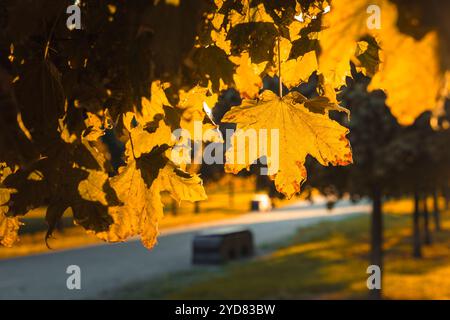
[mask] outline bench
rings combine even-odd
[[[227,227],[229,228],[216,229],[203,232],[200,233],[195,236],[193,242],[193,264],[222,264],[229,261],[252,256],[254,251],[253,238],[251,231],[245,228],[237,227]]]

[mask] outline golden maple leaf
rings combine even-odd
[[[154,121],[155,116],[159,114],[164,114],[164,106],[171,106],[168,100],[164,90],[168,88],[169,84],[158,81],[154,81],[151,85],[151,98],[150,100],[143,96],[141,100],[142,109],[135,112],[137,115],[136,120],[140,123],[146,123]]]
[[[259,92],[262,87],[263,83],[260,75],[264,70],[268,62],[263,62],[258,64],[252,63],[251,59],[248,52],[244,50],[239,57],[230,57],[230,59],[233,63],[237,65],[236,71],[233,77],[235,84],[236,88],[244,98],[254,98]]]
[[[115,191],[119,200],[125,204],[118,206],[112,206],[108,208],[108,213],[113,218],[113,222],[107,230],[95,234],[101,239],[112,242],[124,241],[130,237],[140,235],[143,243],[148,249],[155,245],[158,233],[158,224],[163,215],[163,207],[161,202],[159,185],[153,181],[146,181],[144,177],[146,173],[138,165],[138,161],[130,161],[132,162],[122,169],[117,176],[111,179],[111,186]]]
[[[164,91],[165,85],[160,83],[160,81],[154,81],[151,86],[151,100],[144,97],[141,100],[141,109],[133,112],[128,112],[123,115],[123,122],[126,129],[128,130],[130,138],[127,142],[125,156],[139,158],[143,153],[148,153],[158,146],[175,144],[171,141],[172,135],[172,129],[166,122],[164,118],[165,116],[164,106],[172,108],[168,100]]]
[[[109,117],[109,112],[108,114],[107,109],[104,113],[103,117],[96,114],[90,112],[86,112],[86,119],[84,120],[86,127],[82,135],[85,140],[90,141],[96,141],[105,135],[105,129],[112,129],[112,121]]]
[[[11,247],[18,239],[18,231],[21,223],[17,217],[10,217],[6,215],[10,208],[6,205],[10,199],[10,195],[14,192],[14,190],[2,187],[2,183],[7,176],[12,173],[10,169],[6,165],[0,164],[0,244],[7,247]]]
[[[172,162],[168,162],[161,170],[157,180],[162,191],[168,191],[171,196],[178,202],[183,201],[189,201],[193,202],[197,201],[206,200],[207,196],[203,187],[203,183],[200,177],[196,174],[187,173],[183,171]]]
[[[444,82],[444,71],[440,70],[438,49],[439,45],[435,32],[431,31],[420,40],[416,40],[412,37],[399,31],[397,26],[398,12],[396,5],[386,0],[332,0],[330,6],[330,12],[323,14],[323,29],[319,34],[321,53],[319,60],[319,71],[323,76],[326,84],[334,88],[344,85],[346,76],[350,76],[350,61],[355,61],[355,56],[364,52],[364,43],[359,40],[368,35],[373,37],[381,49],[381,64],[372,81],[370,89],[383,89],[387,95],[387,104],[400,123],[406,125],[411,124],[418,115],[427,110],[432,110],[437,107],[439,98]],[[367,11],[368,7],[376,5],[380,9],[381,15],[380,28],[368,28],[368,20],[370,15]],[[372,73],[357,64],[358,69],[366,73]],[[372,61],[371,69],[377,70]]]
[[[202,140],[214,142],[222,142],[222,138],[220,133],[217,128],[217,125],[210,119],[209,110],[214,107],[218,99],[218,94],[210,94],[210,89],[203,87],[197,85],[188,91],[180,90],[179,95],[179,102],[177,106],[182,112],[180,123],[181,128],[189,132],[192,141],[202,141]],[[203,134],[208,131],[209,135]],[[208,107],[208,111],[204,109]]]
[[[380,1],[358,0],[332,0],[330,12],[323,14],[322,21],[323,29],[319,34],[321,53],[319,59],[319,71],[323,74],[326,81],[331,83],[334,89],[346,84],[345,83],[346,76],[350,76],[350,62],[354,56],[357,48],[356,44],[362,36],[369,33],[366,23],[368,18],[366,11],[367,7],[373,2],[377,5],[381,5]],[[383,14],[383,20],[385,15]]]
[[[147,248],[151,248],[155,245],[158,233],[158,225],[163,216],[163,207],[160,194],[163,191],[169,191],[170,195],[178,201],[198,201],[206,199],[206,194],[203,188],[201,179],[196,175],[191,175],[181,171],[177,172],[172,164],[168,164],[160,169],[153,181],[149,180],[149,170],[155,170],[144,165],[139,165],[137,162],[130,165],[118,176],[111,181],[111,185],[115,189],[119,199],[125,203],[125,206],[116,207],[112,207],[109,211],[115,222],[110,228],[107,234],[99,236],[105,236],[108,241],[121,241],[131,236],[140,235],[143,243]]]
[[[268,22],[272,23],[274,22],[271,16],[267,13],[265,9],[264,4],[260,3],[255,6],[251,6],[251,1],[242,1],[243,8],[240,13],[235,10],[231,10],[228,16],[230,26],[235,26],[242,23],[255,22]]]
[[[18,232],[20,225],[19,219],[16,217],[6,217],[2,209],[0,209],[0,244],[6,247],[11,247],[17,242],[18,238]]]
[[[139,123],[135,126],[130,126],[133,121],[134,113],[126,113],[123,118],[125,126],[129,126],[129,131],[130,139],[126,142],[125,154],[127,158],[132,157],[139,158],[142,154],[151,152],[156,147],[164,145],[173,145],[175,142],[171,140],[172,138],[172,129],[166,124],[162,115],[153,122],[143,124]]]
[[[247,168],[260,157],[265,156],[273,162],[276,155],[270,155],[266,148],[262,154],[252,155],[249,151],[249,146],[247,142],[244,148],[235,141],[246,136],[246,129],[253,129],[257,131],[274,129],[279,130],[279,141],[271,141],[271,134],[267,139],[268,145],[279,143],[278,171],[274,174],[275,184],[278,191],[290,197],[299,191],[301,183],[306,179],[306,170],[304,166],[306,156],[310,155],[323,165],[346,165],[352,162],[351,148],[346,137],[349,130],[328,117],[327,109],[334,107],[332,103],[324,103],[321,111],[317,108],[310,110],[308,106],[309,101],[298,92],[291,92],[282,98],[267,89],[261,95],[259,100],[244,100],[240,106],[234,107],[225,115],[222,122],[237,123],[237,130],[234,134],[231,147],[226,154],[227,159],[226,171],[236,173],[243,169]],[[237,160],[241,151],[246,153],[245,160],[241,163]],[[258,144],[259,149],[263,142],[259,139]]]
[[[382,46],[381,56],[383,61],[378,72],[374,75],[369,86],[370,90],[382,89],[386,93],[387,97],[386,103],[390,108],[392,113],[402,125],[411,125],[417,117],[426,110],[435,110],[438,106],[438,102],[444,81],[444,75],[441,71],[440,63],[438,55],[439,50],[438,35],[434,32],[430,32],[420,40],[416,40],[411,37],[398,33],[392,33],[379,44]]]
[[[158,233],[158,225],[163,216],[163,206],[160,193],[167,190],[171,196],[178,201],[201,201],[207,198],[199,175],[186,173],[170,161],[158,155],[146,154],[137,159],[130,159],[128,165],[121,168],[117,176],[110,178],[102,172],[91,172],[88,178],[80,183],[78,190],[83,199],[108,206],[108,214],[113,220],[112,224],[108,226],[107,230],[89,231],[101,239],[110,242],[124,241],[131,237],[139,235],[143,243],[147,248],[151,248],[156,244]],[[120,203],[111,206],[102,188],[108,180]]]
[[[143,244],[148,248],[152,248],[156,243],[157,239],[159,222],[163,216],[163,206],[160,193],[167,190],[176,201],[198,201],[206,199],[206,194],[203,187],[202,181],[198,175],[186,172],[164,156],[173,144],[170,122],[167,118],[166,109],[174,109],[170,105],[164,92],[164,85],[157,81],[152,84],[152,95],[150,100],[142,98],[142,109],[126,113],[123,117],[124,126],[128,130],[130,137],[126,145],[127,165],[119,169],[119,174],[111,178],[103,172],[89,170],[89,176],[78,185],[78,191],[82,199],[105,206],[113,222],[105,229],[89,231],[105,241],[114,242],[122,241],[134,236],[140,236]],[[206,113],[201,109],[205,101],[214,104],[217,100],[217,95],[208,95],[208,88],[195,87],[188,92],[180,92],[180,101],[177,107],[190,115],[190,119],[185,124],[194,119],[203,121]],[[118,199],[112,204],[104,189],[105,185],[109,185]]]
[[[275,51],[273,67],[269,75],[279,74],[279,65],[278,58],[281,62],[282,83],[290,89],[297,86],[302,83],[308,81],[308,80],[312,73],[318,69],[317,59],[315,51],[310,51],[294,59],[288,59],[292,48],[292,42],[289,40],[282,37],[278,40],[280,44],[275,46]],[[278,56],[278,51],[280,52]]]
[[[212,30],[211,33],[211,38],[214,42],[218,48],[222,49],[227,55],[231,55],[231,41],[227,39],[227,34],[225,30],[223,29],[218,30],[220,31]]]
[[[211,35],[211,39],[216,45],[218,47],[225,51],[226,55],[230,55],[231,51],[231,41],[227,39],[227,33],[224,27],[223,29],[222,26],[225,16],[226,15],[218,13],[217,13],[210,15],[209,20],[213,28],[212,29],[210,35]]]

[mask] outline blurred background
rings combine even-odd
[[[354,164],[343,167],[324,167],[312,158],[307,158],[308,179],[296,196],[288,200],[276,191],[272,180],[259,174],[261,162],[236,175],[225,173],[223,165],[201,165],[195,168],[204,182],[208,200],[194,203],[176,201],[163,193],[164,217],[160,224],[161,235],[155,248],[147,251],[136,238],[123,243],[107,244],[75,224],[71,214],[64,214],[51,238],[44,242],[47,233],[46,208],[33,209],[21,218],[20,241],[13,248],[0,247],[0,299],[54,298],[59,299],[424,299],[450,299],[450,102],[444,99],[440,112],[424,111],[408,125],[400,124],[387,104],[385,92],[367,89],[371,80],[352,62],[350,75],[336,97],[352,116],[332,111],[329,116],[351,130],[348,136],[352,147]],[[98,21],[75,35],[75,45],[66,45],[67,30],[56,34],[58,45],[48,54],[65,76],[63,85],[72,89],[68,103],[74,107],[78,96],[84,112],[106,105],[113,112],[135,103],[135,97],[146,96],[151,79],[161,78],[180,84],[172,75],[187,72],[173,69],[191,47],[196,29],[187,22],[198,18],[204,7],[184,1],[176,8],[169,1],[155,2],[155,10],[143,11],[149,3],[139,0],[133,5],[126,5],[119,1],[86,2],[92,13],[102,9],[98,19],[112,22],[107,28]],[[0,103],[4,128],[11,118],[9,111],[14,104],[8,91],[12,76],[20,67],[20,55],[27,57],[41,51],[51,24],[39,29],[16,13],[34,1],[24,1],[20,6],[0,3],[0,22],[5,25],[1,40],[1,90]],[[396,1],[399,12],[398,29],[419,40],[430,29],[440,31],[443,56],[447,60],[449,21],[444,14],[448,6],[438,1]],[[96,145],[107,154],[114,170],[123,164],[124,142],[118,135],[118,129],[107,129]],[[221,91],[218,103],[212,110],[212,118],[222,132],[235,126],[220,122],[225,113],[242,102],[242,97],[234,88]],[[141,25],[150,26],[156,30],[164,30],[163,17],[180,17],[174,24],[186,35],[156,36]],[[319,76],[314,72],[307,82],[293,89],[310,99],[319,95]],[[382,290],[367,289],[368,265],[377,264],[382,268]],[[68,265],[78,265],[81,270],[81,290],[68,290],[66,285]],[[263,88],[276,92],[279,86],[278,77],[263,78]],[[124,25],[131,36],[125,40],[115,34]],[[55,11],[37,12],[50,21],[55,21]],[[88,58],[95,63],[79,70],[77,66]],[[1,145],[9,147],[10,140],[2,130]],[[15,49],[11,49],[10,39],[21,39]],[[405,94],[412,97],[417,93],[406,87]],[[166,15],[156,18],[160,8]],[[101,33],[87,32],[101,27]],[[197,73],[188,66],[189,76]],[[148,15],[137,17],[141,11]]]

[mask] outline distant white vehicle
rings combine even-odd
[[[272,205],[270,197],[266,194],[255,194],[251,202],[251,210],[254,211],[264,212],[271,211],[272,209]]]

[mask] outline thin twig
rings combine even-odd
[[[281,74],[281,59],[280,42],[280,37],[278,37],[278,68],[279,86],[279,95],[281,99],[283,95],[282,79]]]
[[[62,10],[57,17],[53,24],[51,29],[47,40],[46,45],[44,52],[44,60],[46,60],[48,56],[48,53],[50,48],[50,44],[55,30],[58,22],[64,10]]]
[[[133,155],[133,158],[136,160],[137,159],[135,155],[134,148],[133,140],[132,139],[131,132],[129,132],[129,137],[131,146],[131,150]]]

